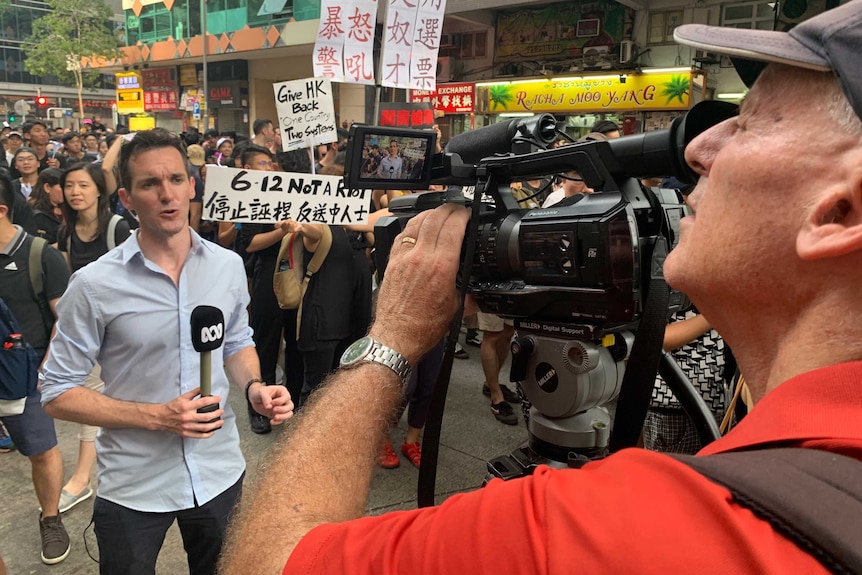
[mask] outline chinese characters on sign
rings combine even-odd
[[[118,114],[135,114],[145,112],[143,84],[140,76],[137,72],[116,73],[117,97],[116,96],[117,107]]]
[[[377,0],[322,0],[320,22],[313,55],[314,72],[316,76],[326,76],[333,81],[374,85],[373,45],[377,11]]]
[[[283,82],[273,84],[279,123],[282,133],[283,147],[285,151],[309,147],[319,144],[324,144],[337,141],[336,120],[334,109],[330,79],[326,77]]]
[[[167,90],[149,90],[144,93],[144,107],[145,111],[170,111],[178,109],[178,96],[176,88]]]
[[[436,71],[439,46],[446,0],[387,0],[387,9],[384,31],[381,72],[382,84],[390,87],[434,90],[436,83]]]
[[[378,121],[378,125],[385,126],[419,128],[429,128],[433,126],[434,122],[434,113],[430,102],[398,103],[387,103],[383,102],[379,104],[380,114]]]
[[[275,223],[289,218],[301,223],[315,223],[337,225],[365,223],[368,217],[368,190],[353,190],[344,188],[342,177],[293,173],[243,170],[223,167],[214,167],[209,170],[205,188],[203,210],[205,218],[210,220],[249,223]]]
[[[458,83],[456,84],[442,84],[437,86],[436,91],[410,90],[410,96],[411,102],[430,102],[436,111],[447,114],[460,113],[472,113],[475,109],[475,83]]]

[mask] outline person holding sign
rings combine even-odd
[[[186,168],[186,149],[179,137],[161,128],[138,133],[120,149],[120,196],[126,208],[137,213],[141,226],[121,246],[76,272],[57,308],[59,320],[42,376],[42,402],[47,413],[56,418],[103,427],[96,440],[99,475],[93,518],[99,549],[101,574],[152,574],[167,531],[176,520],[182,533],[191,574],[213,574],[229,517],[241,491],[245,469],[234,414],[226,399],[230,390],[228,375],[258,410],[277,425],[291,416],[293,407],[285,388],[261,386],[260,370],[248,325],[248,294],[242,262],[237,255],[200,238],[188,225],[189,203],[195,193]],[[193,347],[191,311],[201,305],[217,307],[225,320],[213,328],[224,344],[212,352],[212,363],[226,368],[212,370],[212,396],[200,397],[199,379],[200,355]],[[82,386],[97,360],[102,367],[103,395]],[[214,412],[198,413],[200,407],[219,406]]]
[[[389,151],[389,155],[383,158],[377,172],[378,176],[387,179],[400,179],[401,175],[403,160],[399,155],[399,145],[398,141],[393,139],[389,143],[388,147]]]

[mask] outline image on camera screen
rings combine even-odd
[[[425,160],[428,149],[429,139],[424,137],[397,136],[368,133],[363,137],[362,156],[362,164],[360,170],[360,179],[367,180],[419,180],[425,177]]]

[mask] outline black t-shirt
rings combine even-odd
[[[28,233],[32,235],[36,233],[32,210],[23,194],[20,192],[20,188],[13,193],[12,223],[20,226]]]
[[[48,160],[52,158],[53,153],[49,152],[40,160],[40,166],[38,171],[41,172],[49,167]],[[60,164],[59,169],[65,169],[67,166],[67,159],[65,155],[59,154],[55,154],[53,157],[58,160]]]
[[[27,234],[19,234],[4,251],[10,253],[0,253],[0,296],[9,307],[21,326],[26,341],[30,343],[41,357],[47,348],[52,325],[47,325],[38,304],[34,298],[29,272],[29,253],[34,238]],[[43,291],[47,302],[59,298],[64,293],[70,276],[66,262],[58,250],[49,246],[45,246],[42,257]]]
[[[95,239],[89,242],[85,242],[80,239],[73,228],[71,231],[71,247],[70,260],[72,271],[76,271],[95,261],[109,251],[108,246],[106,234],[101,234]],[[115,244],[118,246],[122,243],[131,235],[131,230],[127,222],[123,219],[116,224],[115,233]],[[67,242],[60,242],[58,246],[62,252],[68,251],[68,246]]]
[[[270,232],[275,229],[273,224],[261,224],[243,223],[240,231],[242,248],[247,249],[255,235]],[[270,259],[274,261],[278,256],[280,248],[281,242],[279,241],[264,249],[253,253],[260,259]]]
[[[340,341],[349,339],[354,333],[355,315],[357,311],[354,297],[361,281],[354,258],[356,253],[353,249],[344,228],[339,226],[330,226],[332,233],[332,244],[326,258],[317,273],[313,275],[309,283],[303,302],[298,348],[302,351],[311,351],[317,349],[317,343],[321,341]],[[306,251],[303,256],[306,269],[314,254]]]
[[[35,231],[35,236],[43,238],[51,244],[57,243],[58,231],[62,222],[52,214],[46,213],[39,210],[33,210],[33,216]]]

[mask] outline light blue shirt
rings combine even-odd
[[[192,244],[177,285],[157,265],[143,257],[136,233],[120,246],[75,273],[59,303],[56,335],[50,346],[42,384],[42,405],[81,384],[96,362],[100,363],[105,395],[123,401],[146,403],[165,403],[199,386],[200,354],[193,349],[190,325],[191,311],[198,305],[212,305],[222,310],[225,320],[224,345],[211,353],[212,371],[212,394],[221,396],[224,424],[210,439],[189,439],[173,433],[135,428],[103,429],[96,440],[100,497],[131,509],[147,512],[170,512],[205,504],[237,482],[245,468],[233,411],[227,402],[229,383],[222,367],[224,359],[253,344],[246,308],[249,302],[247,280],[240,256],[204,240],[192,231]]]

